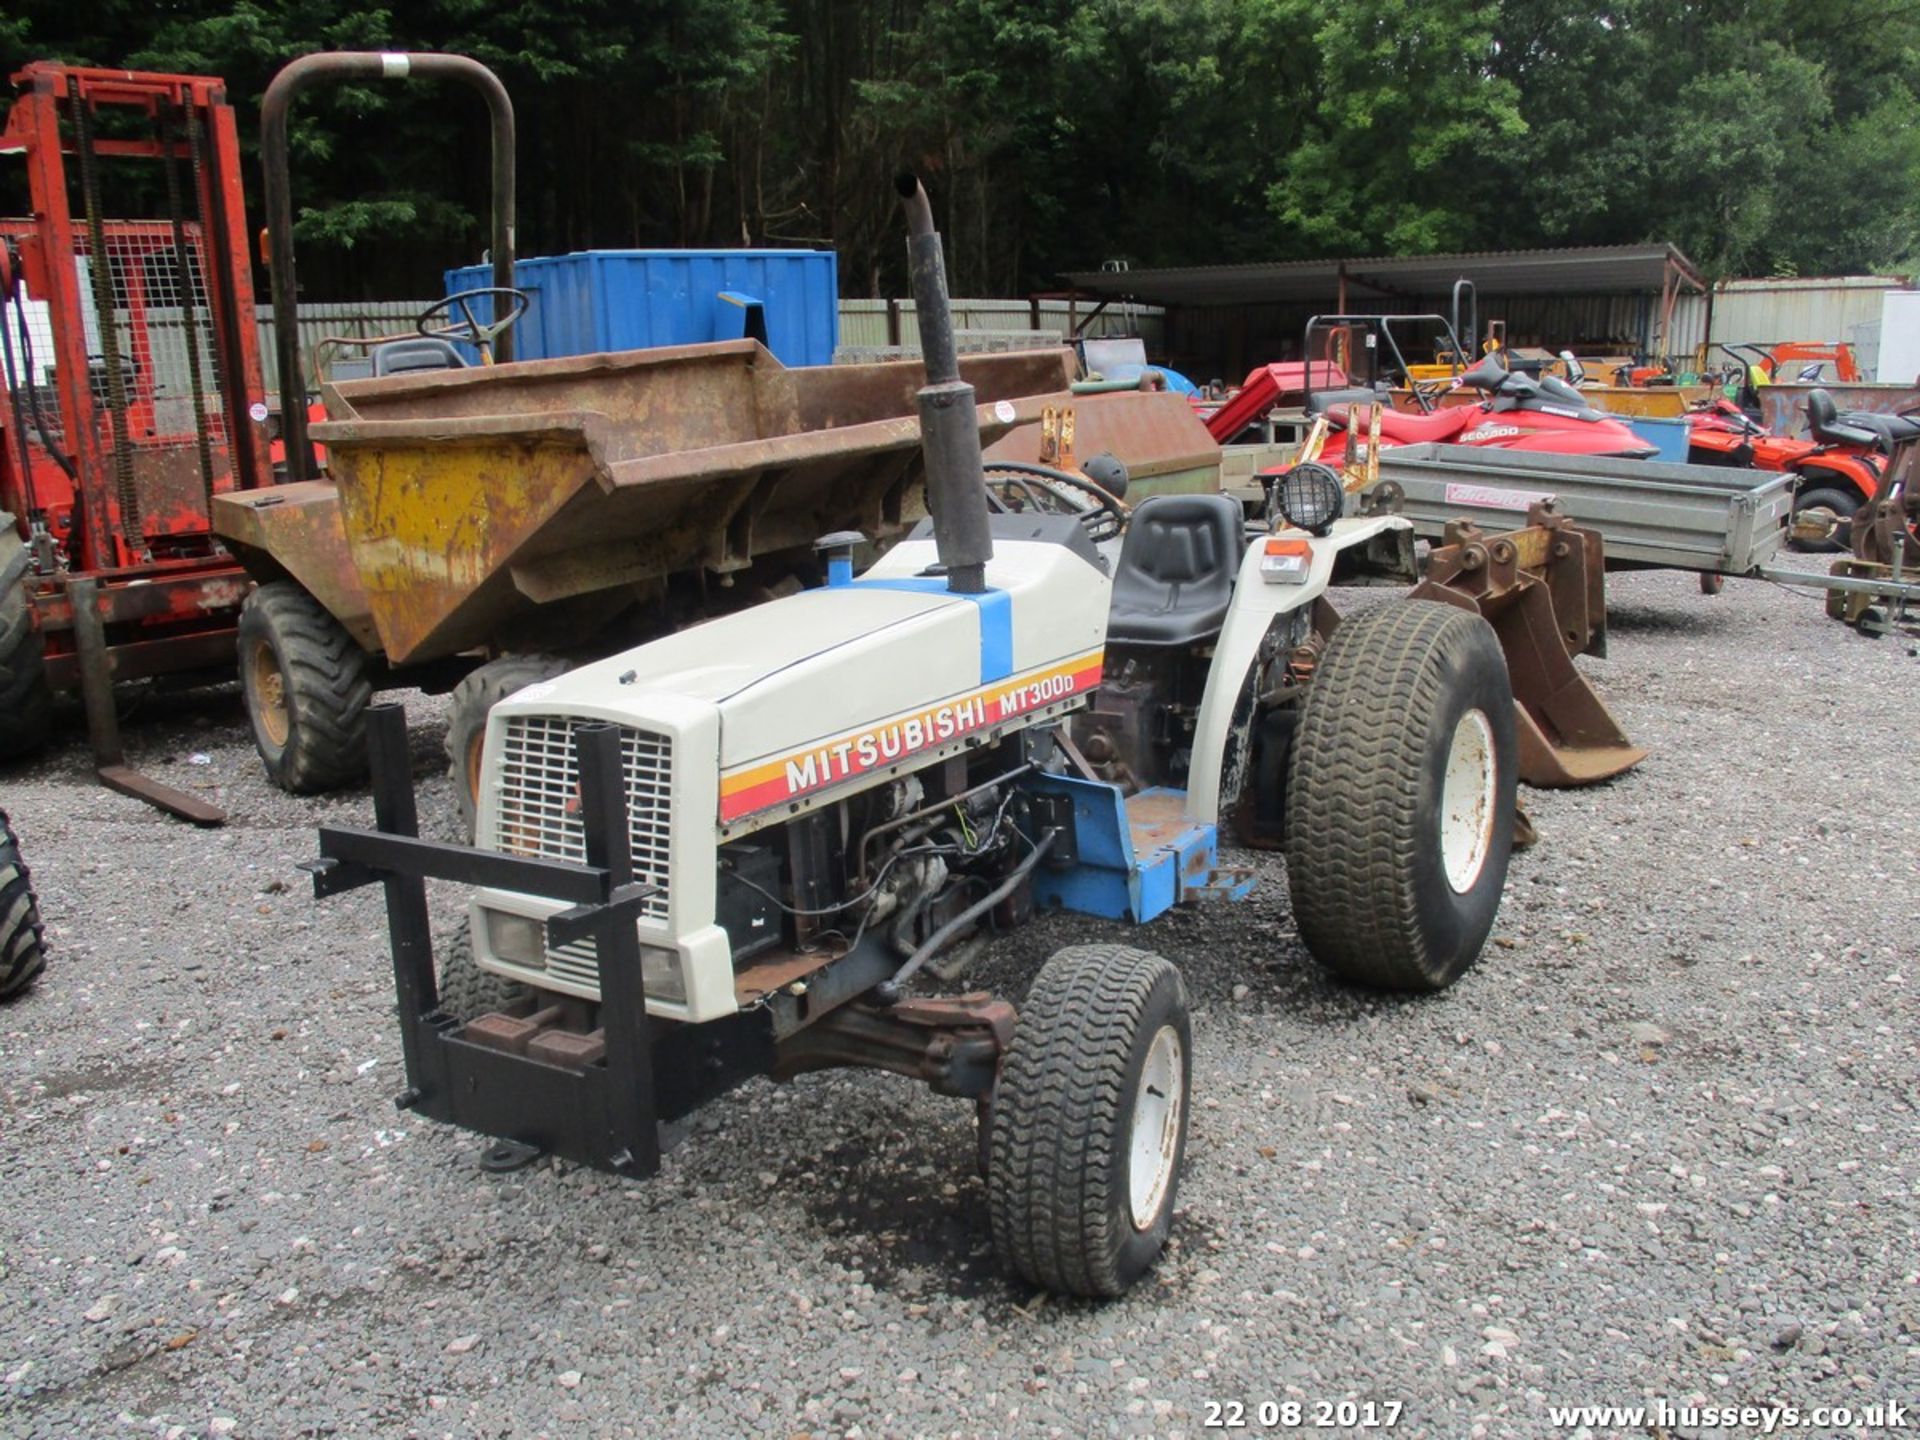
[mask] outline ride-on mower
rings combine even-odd
[[[1168,1238],[1192,1108],[1192,1035],[1183,978],[1165,959],[1127,944],[1075,945],[1047,960],[1020,1006],[986,994],[934,995],[921,979],[1042,907],[1146,923],[1180,903],[1245,897],[1254,877],[1220,858],[1222,818],[1251,815],[1283,840],[1294,917],[1306,948],[1343,980],[1392,991],[1442,990],[1479,956],[1501,899],[1515,824],[1516,706],[1500,642],[1473,604],[1391,599],[1339,622],[1324,598],[1335,569],[1411,558],[1409,522],[1394,513],[1347,514],[1337,475],[1305,465],[1283,483],[1278,521],[1249,534],[1238,504],[1222,496],[1159,496],[1135,507],[1110,574],[1081,514],[989,510],[973,394],[956,365],[941,251],[924,190],[901,179],[927,380],[918,397],[930,519],[856,578],[854,533],[822,535],[827,584],[710,621],[525,688],[493,707],[484,736],[476,847],[417,839],[404,719],[389,706],[369,717],[377,829],[322,828],[316,894],[385,884],[408,1080],[401,1105],[496,1137],[483,1159],[505,1169],[547,1152],[637,1178],[659,1168],[663,1128],[743,1081],[853,1065],[891,1070],[977,1104],[993,1243],[1026,1280],[1069,1294],[1114,1296],[1140,1277]],[[425,887],[429,877],[477,887],[436,971]],[[1529,531],[1488,541],[1476,563],[1509,570],[1551,537]]]

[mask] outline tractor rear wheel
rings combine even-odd
[[[469,919],[463,919],[442,948],[437,984],[440,1010],[463,1024],[488,1013],[509,1012],[532,992],[527,986],[480,968],[473,948]]]
[[[29,871],[20,854],[18,839],[5,812],[0,810],[0,1000],[10,1000],[25,992],[44,969],[45,959],[43,930]]]
[[[1004,1262],[1028,1281],[1060,1293],[1093,1297],[1118,1296],[1133,1284],[1163,1249],[1169,1232],[1188,1128],[1192,1043],[1186,991],[1178,969],[1157,955],[1116,944],[1063,948],[1042,967],[1020,1012],[993,1097],[988,1166],[989,1211],[994,1244]]]
[[[507,655],[485,663],[468,674],[452,692],[446,743],[452,785],[464,834],[471,840],[476,826],[482,754],[488,715],[493,706],[527,686],[556,677],[568,668],[568,662],[551,654]]]
[[[1829,537],[1820,541],[1789,539],[1789,548],[1804,553],[1846,553],[1850,548],[1852,519],[1861,504],[1859,495],[1830,485],[1801,491],[1794,499],[1793,514],[1815,509],[1824,509],[1834,516],[1837,523]]]
[[[247,599],[238,624],[240,676],[255,745],[274,784],[291,793],[310,795],[358,780],[366,770],[366,712],[372,695],[366,652],[313,596],[291,581],[276,581],[259,587]]]
[[[1500,903],[1515,824],[1517,752],[1514,704],[1503,654],[1491,626],[1476,614],[1431,601],[1399,600],[1345,620],[1334,633],[1304,700],[1295,742],[1286,806],[1285,852],[1293,911],[1302,939],[1317,959],[1342,978],[1384,990],[1436,991],[1449,985],[1480,955]]]
[[[0,510],[0,760],[29,755],[45,744],[51,728],[52,696],[45,672],[42,634],[34,625],[25,586],[30,553],[14,528],[14,517]]]

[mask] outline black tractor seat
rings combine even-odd
[[[1390,392],[1362,387],[1314,390],[1307,398],[1305,412],[1311,415],[1326,413],[1332,406],[1357,406],[1377,403],[1391,405],[1392,397]]]
[[[1107,632],[1110,643],[1166,647],[1194,645],[1218,633],[1224,620],[1243,549],[1241,505],[1218,494],[1159,496],[1144,501],[1133,511],[1115,571]]]
[[[1828,392],[1822,388],[1808,392],[1806,404],[1810,432],[1815,439],[1828,444],[1866,445],[1882,449],[1920,437],[1920,421],[1872,412],[1839,412]]]
[[[391,341],[380,345],[372,351],[372,372],[375,377],[427,371],[466,368],[467,363],[452,343],[442,338],[422,336]]]

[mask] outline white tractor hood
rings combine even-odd
[[[922,574],[937,558],[930,539],[899,544],[856,581],[805,592],[702,624],[523,690],[494,709],[494,726],[517,714],[576,716],[684,732],[693,711],[718,712],[718,823],[725,835],[759,827],[825,798],[981,742],[987,736],[1079,703],[1099,682],[1110,586],[1106,576],[1067,546],[1039,541],[998,541],[983,596],[952,595],[943,580]]]

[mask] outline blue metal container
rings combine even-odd
[[[1618,416],[1646,443],[1657,448],[1656,460],[1664,463],[1687,464],[1690,427],[1689,422],[1683,417]]]
[[[831,251],[783,250],[598,250],[516,261],[515,284],[530,295],[530,308],[513,329],[515,359],[534,359],[736,339],[749,335],[761,340],[787,366],[830,365],[838,340],[837,256]],[[477,264],[445,272],[447,294],[491,285],[491,267]],[[490,319],[490,307],[480,302],[475,313]]]

